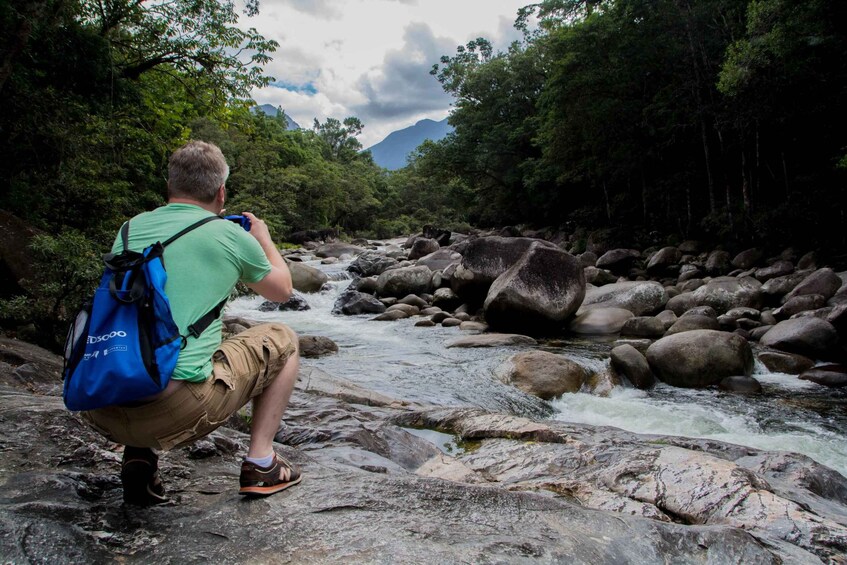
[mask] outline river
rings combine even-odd
[[[330,290],[304,296],[312,309],[300,312],[259,312],[263,299],[256,297],[235,299],[229,306],[226,313],[255,320],[285,322],[299,334],[328,336],[340,346],[337,354],[303,361],[304,365],[313,366],[378,392],[401,399],[445,406],[472,406],[529,417],[616,427],[633,432],[707,438],[768,450],[797,451],[847,476],[847,390],[831,389],[784,374],[771,373],[758,361],[753,375],[761,382],[765,393],[755,396],[726,393],[713,389],[682,389],[660,384],[650,391],[617,387],[606,398],[585,393],[568,394],[549,403],[523,393],[495,379],[495,370],[511,355],[526,348],[445,349],[445,343],[464,334],[459,328],[414,327],[417,317],[390,322],[369,321],[372,315],[342,316],[330,313],[336,298],[350,283],[345,271],[348,261],[322,266],[318,260],[306,262],[324,271],[331,277]],[[601,370],[607,365],[611,340],[572,339],[541,345],[542,349],[567,356],[592,370]]]

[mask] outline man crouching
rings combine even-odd
[[[158,473],[158,457],[153,449],[168,450],[189,444],[211,433],[252,398],[253,402],[250,445],[241,467],[240,494],[265,497],[301,482],[301,470],[275,453],[272,442],[293,389],[299,365],[298,340],[294,331],[282,324],[261,324],[222,342],[220,315],[197,337],[188,337],[168,386],[159,394],[128,405],[110,406],[81,413],[84,419],[107,438],[125,445],[121,473],[125,503],[145,506],[168,501]],[[165,288],[180,335],[189,336],[188,326],[228,298],[239,280],[268,300],[285,303],[292,293],[291,274],[271,238],[266,224],[252,213],[243,213],[251,222],[250,232],[230,221],[212,221],[182,236],[165,249],[164,258],[168,276]],[[128,248],[137,252],[158,241],[163,241],[204,217],[221,214],[226,198],[225,184],[230,170],[219,147],[202,141],[191,141],[171,155],[168,170],[168,205],[137,215],[129,221]],[[123,250],[120,236],[114,242],[113,253]]]

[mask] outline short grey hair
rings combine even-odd
[[[221,185],[225,184],[229,174],[229,169],[226,160],[219,147],[211,143],[193,139],[173,153],[169,159],[168,172],[168,198],[189,198],[205,203],[210,203],[214,200]]]

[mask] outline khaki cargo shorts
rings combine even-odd
[[[149,402],[135,406],[111,406],[81,413],[82,419],[110,440],[126,445],[167,450],[186,445],[207,435],[227,421],[230,416],[265,389],[279,373],[288,361],[298,350],[298,338],[292,330],[283,324],[260,324],[223,341],[213,356],[213,372],[205,382],[185,382]]]

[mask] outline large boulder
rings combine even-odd
[[[764,334],[760,340],[761,345],[782,351],[793,353],[813,358],[828,358],[838,343],[838,335],[833,325],[826,321],[815,317],[802,317],[781,321]]]
[[[653,281],[628,281],[607,285],[597,288],[588,287],[579,313],[590,309],[615,307],[627,309],[636,316],[641,316],[662,310],[664,306],[668,301],[668,296],[666,291],[660,283]]]
[[[823,296],[825,301],[833,297],[842,285],[842,280],[831,268],[822,268],[813,272],[783,297],[783,301],[787,301],[796,296],[811,295],[817,294]]]
[[[519,260],[495,280],[490,288],[484,304],[485,319],[491,327],[498,328],[542,330],[548,328],[560,327],[579,307],[585,294],[585,281],[582,267],[576,258],[560,249],[535,243],[531,244]]]
[[[367,277],[381,274],[388,269],[398,265],[398,261],[381,253],[373,251],[365,251],[353,260],[346,270],[361,277]]]
[[[315,256],[322,258],[330,257],[334,257],[338,258],[345,254],[350,255],[358,255],[365,251],[363,248],[352,244],[341,242],[331,242],[319,246],[314,252]]]
[[[777,299],[787,294],[791,291],[807,277],[809,273],[807,270],[803,272],[796,272],[789,274],[775,277],[768,280],[761,286],[761,291],[765,299],[773,303]]]
[[[442,271],[452,264],[461,262],[462,258],[461,254],[450,249],[440,249],[418,259],[416,265],[421,266],[421,265],[429,267],[433,271]]]
[[[750,277],[737,278],[733,277],[717,277],[693,292],[693,298],[698,306],[711,306],[719,314],[723,314],[733,308],[740,307],[761,308],[762,303],[761,288],[761,283],[754,278]]]
[[[496,371],[499,378],[506,384],[510,384],[527,393],[548,400],[556,398],[566,393],[578,392],[588,377],[587,371],[579,364],[563,356],[543,351],[529,351],[513,355],[507,362]]]
[[[725,377],[742,375],[751,376],[754,364],[752,351],[747,341],[739,335],[713,330],[694,330],[675,334],[662,338],[650,346],[647,351],[647,359],[652,370],[661,381],[674,386],[690,388],[695,388],[719,384]]]
[[[416,294],[429,293],[431,285],[432,272],[427,266],[412,266],[388,270],[382,273],[377,280],[377,294],[380,296],[404,297],[409,294]]]
[[[492,283],[507,270],[517,263],[533,243],[556,249],[560,249],[549,242],[530,238],[489,236],[469,240],[462,250],[462,261],[451,276],[451,286],[455,292],[465,300],[475,304],[481,304],[485,299]]]
[[[324,284],[328,283],[328,276],[323,272],[318,269],[302,263],[287,261],[288,266],[292,277],[293,288],[301,292],[312,293],[320,291]]]

